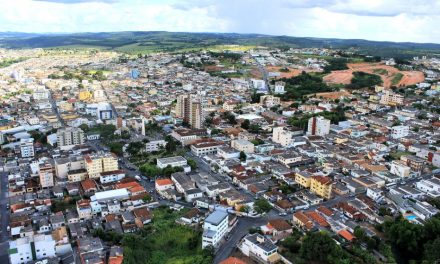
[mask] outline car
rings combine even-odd
[[[279,216],[286,216],[288,214],[286,213],[279,213]]]

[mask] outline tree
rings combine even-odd
[[[265,213],[269,212],[272,208],[272,207],[268,201],[264,199],[257,199],[254,203],[254,210],[259,214]]]
[[[119,156],[122,156],[123,154],[123,144],[119,142],[111,142],[113,143],[109,143],[108,146],[110,149],[110,151]]]
[[[245,119],[241,124],[241,128],[242,128],[246,130],[248,130],[250,127],[250,121],[247,119]]]
[[[161,174],[161,171],[157,166],[150,164],[147,163],[141,166],[140,166],[139,170],[144,174],[149,177],[153,177],[157,176]]]
[[[188,164],[191,168],[191,170],[195,170],[197,169],[197,165],[196,161],[192,159],[188,159],[187,162]]]
[[[246,161],[247,157],[247,155],[242,151],[241,150],[239,158],[241,162],[242,161]]]
[[[310,233],[306,235],[301,246],[300,252],[300,256],[306,260],[311,261],[315,261],[325,263],[330,262],[330,260],[336,257],[342,258],[342,251],[340,247],[336,243],[327,233],[321,232],[316,232],[314,233]]]

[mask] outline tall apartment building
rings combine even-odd
[[[272,132],[272,141],[276,143],[280,144],[283,146],[288,146],[294,143],[294,137],[301,136],[303,135],[303,130],[298,128],[292,127],[274,127]]]
[[[34,157],[34,140],[33,138],[29,138],[27,139],[21,139],[20,142],[20,149],[21,155],[23,158]]]
[[[118,160],[116,155],[112,153],[97,153],[97,154],[85,156],[85,165],[89,178],[95,179],[100,177],[102,172],[115,171],[119,169],[118,164]]]
[[[60,129],[57,132],[57,142],[58,146],[62,149],[67,149],[71,148],[76,145],[84,144],[85,140],[84,132],[79,128],[71,127],[66,127],[68,128]]]
[[[53,187],[54,185],[54,170],[53,166],[49,163],[45,162],[47,163],[41,164],[40,163],[39,170],[39,176],[40,184],[42,188]]]
[[[188,123],[191,127],[195,129],[199,129],[203,127],[204,118],[203,109],[202,99],[194,95],[188,94],[178,96],[176,105],[175,110],[176,116],[182,118],[184,122]]]
[[[308,125],[307,135],[311,135],[322,136],[329,134],[330,128],[330,120],[323,118],[325,117],[318,116],[316,117],[309,118]]]

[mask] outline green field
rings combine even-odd
[[[393,77],[391,81],[392,85],[396,85],[400,82],[403,77],[403,74],[401,73],[396,73]]]
[[[420,43],[402,43],[373,41],[350,39],[331,39],[267,35],[257,34],[213,33],[196,33],[156,31],[138,32],[122,32],[84,33],[54,35],[30,34],[23,36],[19,34],[14,35],[9,34],[3,38],[0,32],[0,47],[17,49],[28,48],[47,48],[68,47],[79,48],[83,47],[104,49],[132,53],[170,52],[209,49],[220,50],[225,48],[231,50],[244,50],[258,46],[284,49],[295,48],[329,48],[353,51],[359,54],[386,57],[391,57],[407,59],[420,55],[435,56],[440,53],[440,44]]]

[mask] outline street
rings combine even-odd
[[[8,173],[1,173],[0,200],[0,215],[1,219],[0,236],[0,263],[9,263],[9,259],[8,256],[7,251],[9,247],[8,241],[9,237],[9,233],[7,230],[7,226],[9,225],[9,221],[10,213],[8,208],[7,210],[8,198]]]

